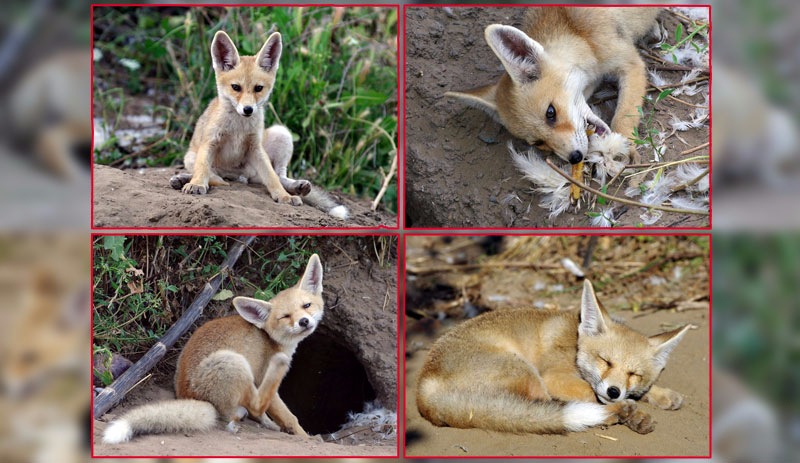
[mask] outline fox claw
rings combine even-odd
[[[632,430],[640,434],[646,434],[652,432],[654,429],[655,421],[650,415],[639,410],[637,410],[623,423]]]
[[[199,185],[190,183],[186,183],[182,188],[182,192],[188,194],[194,194],[201,195],[206,194],[208,190],[208,186],[204,185]]]

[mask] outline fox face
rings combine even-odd
[[[620,324],[613,322],[597,300],[590,282],[585,279],[581,307],[581,317],[578,334],[578,344],[577,365],[581,375],[591,386],[598,400],[603,403],[607,404],[627,399],[639,400],[648,392],[665,368],[669,355],[689,328],[686,326],[672,331],[649,337],[640,334]]]
[[[260,329],[264,330],[273,340],[283,345],[294,345],[312,333],[319,324],[323,316],[324,304],[322,296],[322,281],[323,269],[319,258],[315,253],[309,260],[303,276],[296,285],[281,292],[269,301],[265,301],[244,297],[237,297],[233,299],[233,304],[239,314],[246,320]]]
[[[588,152],[588,140],[587,129],[591,127],[600,135],[610,130],[607,124],[592,112],[586,101],[586,94],[591,92],[595,83],[588,73],[549,55],[542,46],[523,32],[512,26],[489,25],[485,31],[485,39],[507,71],[497,84],[462,93],[452,92],[448,94],[486,111],[497,119],[514,136],[541,150],[553,152],[561,158],[574,164],[582,161]]]
[[[277,31],[270,35],[256,56],[240,56],[237,49],[227,34],[219,30],[215,35],[211,45],[212,62],[214,67],[219,98],[233,107],[240,116],[249,117],[258,112],[264,103],[268,100],[274,85],[282,49],[281,35]]]

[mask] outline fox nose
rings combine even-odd
[[[303,317],[298,322],[300,326],[304,328],[308,327],[309,323],[309,319],[305,317]]]
[[[571,164],[576,164],[582,161],[583,159],[583,153],[580,151],[576,150],[572,152],[571,152],[568,159]]]
[[[253,108],[250,106],[245,106],[243,109],[244,115],[249,116],[253,113]]]
[[[607,389],[607,395],[612,399],[617,399],[620,395],[620,391],[617,387],[613,386],[612,386]]]

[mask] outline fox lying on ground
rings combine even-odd
[[[497,83],[464,92],[450,92],[446,94],[486,111],[498,120],[511,134],[544,151],[551,151],[572,164],[577,164],[585,158],[588,148],[587,129],[593,127],[599,136],[611,130],[630,138],[640,119],[637,107],[641,105],[647,82],[645,66],[634,43],[653,29],[659,8],[597,8],[541,7],[529,9],[525,19],[524,32],[511,26],[492,24],[485,29],[485,39],[507,71]],[[587,101],[605,76],[617,77],[619,85],[619,97],[610,129],[588,106]],[[629,152],[633,161],[638,163],[638,155],[632,142]]]
[[[676,410],[682,405],[683,397],[679,393],[654,385],[665,366],[669,355],[689,328],[688,326],[648,338],[612,320],[596,299],[592,284],[585,279],[580,313],[524,309],[490,312],[467,321],[448,332],[435,342],[421,371],[417,386],[417,404],[420,414],[435,425],[462,428],[479,428],[510,432],[557,433],[580,431],[592,426],[622,423],[642,435],[654,430],[652,417],[638,409],[635,401],[643,400],[663,409]]]
[[[263,184],[274,201],[297,206],[303,204],[303,200],[337,218],[347,219],[348,209],[337,203],[325,192],[308,181],[288,178],[287,171],[293,149],[292,135],[286,127],[276,124],[264,130],[264,106],[272,92],[282,51],[281,35],[276,31],[270,35],[256,56],[239,56],[238,50],[225,32],[217,31],[211,44],[211,52],[218,94],[198,120],[184,163],[189,172],[173,176],[170,181],[171,186],[189,194],[206,194],[210,187],[228,185],[225,179],[244,179],[249,182]]]
[[[218,415],[228,421],[227,429],[232,432],[238,432],[238,423],[248,415],[269,429],[275,430],[284,429],[293,434],[308,436],[278,394],[278,388],[289,368],[291,359],[298,344],[315,330],[323,316],[322,282],[323,270],[318,256],[313,254],[302,277],[296,285],[281,292],[268,302],[237,296],[232,302],[238,314],[210,321],[197,330],[190,338],[179,357],[175,379],[176,396],[179,400],[162,402],[135,408],[110,424],[104,432],[103,440],[107,443],[128,442],[135,434],[203,431],[214,428]]]

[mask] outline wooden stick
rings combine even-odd
[[[200,316],[213,295],[216,294],[223,280],[241,255],[244,249],[250,245],[256,237],[247,235],[231,249],[220,267],[220,271],[206,283],[204,287],[181,317],[148,352],[110,385],[102,390],[94,400],[94,419],[99,418],[115,405],[120,402],[141,378],[145,375],[163,358],[167,351],[191,326]]]
[[[395,149],[393,156],[391,166],[389,172],[385,178],[379,192],[372,202],[371,209],[373,211],[375,211],[387,189],[391,180],[396,172],[398,165],[398,159],[397,152]]]
[[[626,199],[606,194],[596,189],[586,185],[573,179],[570,175],[566,174],[553,164],[551,160],[547,159],[545,162],[560,175],[572,183],[583,189],[603,198],[613,201],[632,206],[660,210],[666,212],[670,212],[684,214],[709,215],[709,211],[685,209],[680,209],[658,205],[652,205]]]

